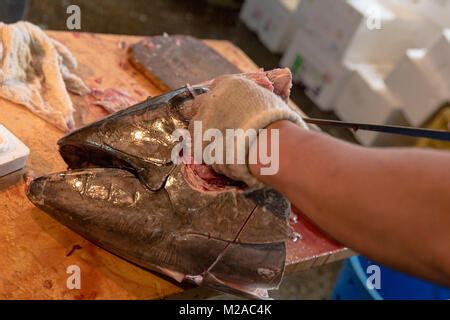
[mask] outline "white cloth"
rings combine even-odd
[[[63,45],[47,36],[39,27],[27,22],[20,22],[8,25],[0,23],[0,97],[25,106],[33,112],[62,130],[67,131],[74,127],[73,106],[67,90],[80,94],[89,93],[89,89],[84,83],[74,72],[77,66],[77,61],[70,51]]]

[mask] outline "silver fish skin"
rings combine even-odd
[[[171,163],[171,151],[176,143],[171,134],[176,128],[188,128],[194,98],[208,90],[207,85],[194,87],[187,86],[147,100],[66,135],[58,142],[60,153],[70,168],[68,172],[54,173],[33,180],[28,186],[27,195],[34,204],[63,224],[97,245],[144,268],[162,273],[180,281],[186,281],[251,298],[267,298],[267,290],[276,289],[282,280],[286,261],[286,242],[294,235],[289,225],[290,202],[273,189],[248,190],[243,184],[211,172],[213,180],[206,180],[193,165]],[[246,76],[256,79],[269,89],[284,97],[288,95],[290,76],[287,71],[280,70]]]

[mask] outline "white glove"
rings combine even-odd
[[[203,133],[208,129],[217,129],[226,137],[225,129],[253,129],[257,130],[265,128],[274,122],[282,120],[289,120],[306,129],[308,128],[299,115],[295,112],[277,95],[240,75],[227,75],[215,79],[211,85],[210,91],[197,97],[194,101],[194,107],[197,111],[190,123],[191,136],[194,141],[202,141]],[[251,173],[248,166],[249,151],[256,140],[256,137],[244,144],[235,144],[231,147],[225,143],[225,138],[223,145],[223,155],[224,163],[215,163],[211,166],[215,171],[232,179],[245,182],[249,186],[255,188],[263,186]],[[234,151],[235,161],[238,153],[245,154],[245,164],[229,164],[225,163],[226,155]],[[203,132],[194,131],[194,121],[201,121]],[[203,142],[203,150],[209,142]],[[234,150],[226,149],[234,146]]]

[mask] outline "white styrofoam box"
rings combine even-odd
[[[294,20],[295,16],[294,14],[301,0],[271,0],[266,2],[266,6],[263,9],[270,14],[263,14],[263,21],[261,27],[258,31],[259,38],[264,45],[271,51],[277,53],[284,52],[295,32],[295,27]]]
[[[317,46],[333,60],[340,60],[345,56],[355,36],[360,30],[365,29],[372,28],[371,21],[372,16],[375,12],[380,24],[387,26],[389,21],[395,20],[394,14],[376,0],[366,0],[362,1],[358,0],[305,0],[300,3],[296,16],[296,21],[298,28],[303,30],[314,38]]]
[[[393,13],[393,19],[381,21],[378,25],[379,29],[360,28],[355,35],[352,43],[347,52],[345,59],[354,63],[382,64],[393,67],[403,56],[406,50],[412,48],[424,48],[429,46],[440,34],[441,28],[424,18],[417,10],[416,6],[411,1],[377,0]],[[375,10],[373,19],[376,19],[378,14]]]
[[[427,61],[431,64],[435,71],[442,79],[447,86],[448,96],[447,98],[450,98],[450,29],[445,29],[433,45],[428,49],[425,57]]]
[[[257,33],[262,27],[266,15],[270,15],[270,12],[265,9],[266,5],[271,0],[246,0],[242,7],[240,13],[240,20],[244,22],[249,29]]]
[[[417,9],[421,14],[429,19],[429,21],[438,25],[442,28],[450,28],[450,0],[416,0],[417,4]]]
[[[390,73],[386,78],[386,84],[394,95],[401,100],[407,120],[414,126],[420,126],[430,118],[442,105],[447,100],[448,96],[447,86],[439,75],[435,71],[431,64],[425,57],[426,49],[409,49],[401,60]]]
[[[315,45],[329,55],[330,60],[336,60],[343,59],[347,62],[354,63],[382,64],[392,67],[401,59],[405,51],[410,48],[427,47],[440,34],[440,28],[422,16],[414,5],[406,5],[410,1],[380,0],[367,0],[363,1],[357,0],[306,0],[300,3],[296,19],[298,27],[303,29],[315,39]]]
[[[29,154],[29,149],[16,137],[4,127],[5,126],[0,125],[0,177],[4,176],[8,174],[23,168],[24,167]]]
[[[334,98],[340,87],[345,81],[348,71],[339,61],[330,60],[328,56],[319,48],[315,44],[314,38],[303,30],[299,29],[293,39],[291,44],[281,60],[280,65],[291,69],[295,83],[301,82],[305,88],[305,92],[316,104],[322,110],[332,110]]]
[[[394,97],[385,84],[383,80],[383,74],[377,67],[372,65],[361,64],[352,66],[351,75],[339,94],[336,99],[335,113],[341,120],[351,122],[359,122],[392,125],[408,125],[402,113],[400,101]],[[382,133],[359,130],[354,132],[356,139],[362,144],[368,146],[375,146],[398,145],[404,142],[402,137]]]

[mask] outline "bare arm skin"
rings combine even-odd
[[[250,170],[258,179],[275,188],[289,198],[291,202],[333,238],[356,251],[379,262],[442,284],[450,285],[450,152],[412,149],[406,148],[365,148],[340,141],[324,134],[305,130],[288,121],[277,121],[267,128],[280,130],[280,165],[278,173],[274,175],[259,175],[260,164],[251,165]]]

